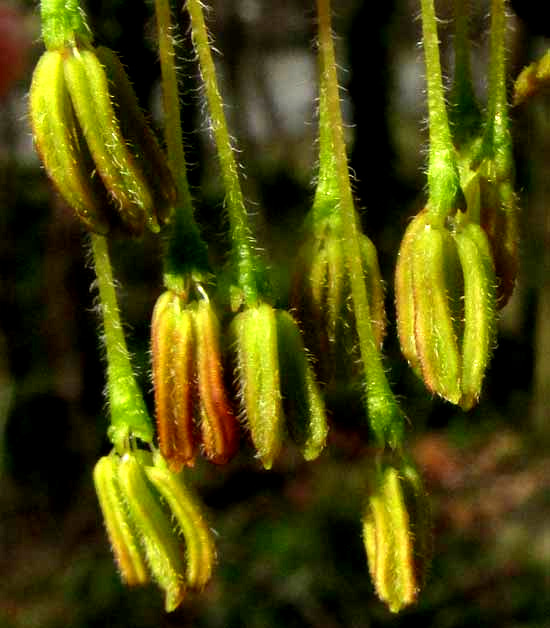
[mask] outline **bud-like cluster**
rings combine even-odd
[[[522,104],[527,101],[542,89],[550,85],[550,51],[547,51],[540,59],[530,64],[521,71],[516,80],[514,85],[513,104],[518,105]]]
[[[391,612],[398,612],[403,608],[415,602],[426,576],[432,553],[432,539],[430,506],[417,470],[411,463],[401,460],[396,463],[382,463],[373,471],[372,483],[363,520],[363,538],[367,555],[369,570],[377,594],[388,606]]]
[[[328,431],[324,402],[303,344],[300,330],[290,314],[264,303],[254,307],[250,307],[237,315],[232,324],[232,334],[235,340],[236,368],[243,413],[260,460],[267,470],[271,467],[281,448],[286,427],[301,449],[306,461],[317,457],[324,448]],[[285,413],[290,419],[287,427],[284,421]]]
[[[183,465],[193,466],[199,443],[208,459],[217,464],[224,464],[235,454],[238,443],[238,423],[225,389],[220,342],[219,323],[212,305],[206,296],[188,304],[183,297],[169,290],[158,298],[153,314],[152,332],[153,376],[157,422],[160,450],[172,470],[179,471]]]
[[[89,230],[106,235],[113,227],[138,235],[147,227],[156,232],[169,220],[175,200],[175,187],[163,153],[144,116],[122,64],[113,52],[105,47],[75,46],[44,51],[34,71],[30,93],[30,114],[35,144],[49,176],[62,196]]]
[[[351,356],[357,348],[357,335],[352,307],[349,274],[345,258],[345,245],[339,224],[341,218],[337,215],[330,215],[310,229],[300,252],[292,288],[291,304],[296,310],[298,318],[303,326],[306,345],[312,350],[321,379],[328,384],[334,382],[337,378],[349,380],[350,370],[360,362]],[[361,261],[369,302],[372,327],[376,345],[381,348],[385,333],[386,323],[383,286],[376,250],[370,239],[365,234],[359,234]]]
[[[94,468],[94,481],[105,523],[115,557],[123,580],[129,585],[146,584],[151,576],[165,592],[165,606],[167,611],[172,611],[181,603],[187,590],[202,590],[210,579],[216,554],[211,532],[197,500],[185,485],[180,474],[175,474],[167,469],[161,458],[143,451],[129,451],[120,456],[114,452],[100,459]]]
[[[465,409],[469,409],[477,403],[481,391],[483,378],[494,346],[496,327],[496,281],[493,260],[488,239],[481,226],[470,222],[459,223],[460,211],[452,228],[432,226],[428,212],[424,210],[413,219],[406,232],[401,245],[396,270],[395,286],[398,330],[402,350],[414,371],[421,376],[429,390],[451,402],[459,404]]]

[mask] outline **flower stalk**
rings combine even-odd
[[[118,453],[126,451],[131,438],[137,438],[150,445],[153,440],[153,429],[142,394],[135,378],[122,326],[106,238],[91,233],[91,245],[99,295],[99,307],[101,312],[103,325],[103,337],[106,349],[107,365],[107,388],[110,411],[110,426],[107,432]]]
[[[157,24],[159,52],[161,69],[164,112],[164,133],[169,166],[175,181],[177,196],[173,222],[168,231],[168,239],[164,259],[164,282],[166,287],[180,294],[187,291],[190,277],[203,282],[210,274],[207,246],[201,236],[199,228],[194,218],[193,201],[187,175],[187,168],[181,123],[181,115],[178,82],[175,60],[173,27],[169,0],[155,0],[155,9]]]
[[[338,81],[331,27],[330,0],[317,0],[319,32],[319,48],[322,77],[321,82],[321,102],[325,101],[327,109],[327,122],[331,130],[330,139],[335,156],[335,170],[338,183],[339,205],[342,221],[342,234],[346,244],[345,249],[356,328],[359,341],[360,357],[365,376],[365,386],[367,413],[373,433],[381,446],[388,444],[394,448],[400,446],[403,436],[403,415],[391,390],[386,376],[373,329],[371,309],[365,283],[360,242],[360,232],[351,189],[338,90]]]
[[[429,202],[428,211],[431,223],[435,226],[443,226],[446,218],[456,212],[463,202],[454,146],[452,141],[444,94],[440,60],[438,32],[433,0],[421,0],[422,29],[426,71],[430,150],[429,154],[428,177]]]
[[[250,225],[238,173],[238,167],[234,154],[234,150],[228,129],[221,95],[218,85],[215,66],[211,50],[211,43],[205,21],[201,0],[188,0],[185,5],[191,19],[191,29],[195,50],[197,54],[205,92],[208,103],[211,127],[217,150],[225,192],[225,203],[229,218],[231,233],[233,262],[237,272],[237,284],[242,293],[244,303],[249,306],[256,305],[264,294],[264,280],[261,275],[262,266],[254,249],[255,241]]]

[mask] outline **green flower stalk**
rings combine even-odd
[[[491,15],[490,58],[487,110],[483,121],[474,97],[467,57],[468,47],[464,24],[467,19],[463,0],[457,0],[456,72],[452,97],[454,117],[453,135],[459,163],[462,188],[467,201],[467,214],[470,221],[481,224],[488,237],[494,262],[497,282],[497,308],[504,307],[512,295],[518,268],[518,246],[519,238],[517,197],[514,190],[514,174],[513,151],[507,101],[505,39],[506,33],[505,2],[492,2]]]
[[[167,240],[164,258],[164,281],[166,288],[180,294],[185,293],[194,280],[205,286],[212,278],[208,255],[208,248],[201,236],[199,228],[194,218],[193,201],[187,177],[187,167],[182,133],[179,88],[175,63],[174,34],[169,0],[156,0],[155,8],[162,79],[162,92],[164,111],[164,132],[169,166],[175,182],[177,199],[172,223],[167,231]]]
[[[488,90],[489,96],[486,119],[480,152],[476,157],[475,162],[479,163],[480,195],[480,222],[488,236],[494,260],[497,280],[497,304],[499,308],[504,307],[513,293],[519,265],[519,241],[518,204],[515,189],[515,173],[508,107],[506,72],[506,5],[505,0],[491,0],[491,37],[489,83]]]
[[[304,331],[306,344],[313,352],[316,358],[316,367],[322,380],[330,387],[345,386],[362,374],[357,367],[357,339],[353,309],[350,305],[351,295],[345,250],[336,159],[331,134],[331,126],[327,104],[326,73],[320,71],[319,138],[320,151],[318,179],[312,208],[306,217],[304,225],[304,243],[298,256],[291,292],[291,306],[295,308]],[[384,290],[375,246],[365,234],[358,233],[364,279],[366,286],[376,346],[380,349],[385,335],[386,321],[384,302]]]
[[[92,41],[92,35],[85,16],[80,4],[80,0],[41,0],[41,19],[43,40],[48,50],[53,50],[76,46],[79,42],[87,46]]]
[[[444,226],[446,218],[455,214],[464,204],[455,152],[450,131],[444,92],[439,53],[439,41],[433,0],[421,0],[423,42],[426,68],[427,93],[429,124],[429,145],[428,182],[429,198],[427,206],[431,224],[440,227]]]
[[[106,238],[92,233],[91,239],[93,259],[99,293],[99,303],[103,324],[103,337],[106,349],[107,367],[107,396],[109,403],[110,418],[109,437],[118,453],[121,454],[127,450],[131,440],[137,438],[148,444],[153,443],[153,429],[144,400],[134,375],[122,327]]]
[[[317,458],[325,444],[328,429],[323,399],[319,390],[296,323],[288,313],[275,309],[270,305],[264,266],[256,251],[256,247],[242,193],[234,151],[227,126],[210,47],[211,43],[204,19],[202,3],[198,0],[187,0],[186,7],[190,17],[192,35],[209,109],[211,127],[215,142],[225,191],[225,204],[229,218],[232,244],[231,258],[235,281],[230,290],[233,311],[243,308],[235,317],[231,326],[236,358],[236,371],[243,415],[251,433],[252,440],[264,467],[270,468],[280,451],[285,433],[285,414],[288,414],[289,431],[300,447],[305,459]],[[293,381],[288,381],[287,372],[294,373]]]
[[[198,0],[187,0],[185,6],[190,16],[192,37],[199,64],[210,115],[210,125],[215,142],[225,191],[225,204],[230,224],[232,244],[231,254],[233,266],[236,271],[237,287],[241,294],[242,301],[248,306],[255,306],[264,297],[266,280],[263,265],[255,250],[255,240],[251,229],[240,183],[237,164],[225,116],[221,94],[219,90],[214,63],[210,48],[211,44],[204,18],[202,3]]]
[[[369,303],[369,291],[365,278],[365,273],[377,276],[374,264],[369,268],[362,249],[363,236],[359,227],[350,184],[338,89],[338,84],[331,28],[330,0],[318,0],[317,4],[319,27],[319,54],[322,77],[320,83],[322,89],[320,100],[322,107],[326,102],[326,124],[329,131],[321,130],[321,140],[325,134],[326,155],[331,150],[334,154],[334,182],[327,186],[328,190],[333,189],[337,197],[337,205],[340,216],[341,238],[352,303],[364,381],[367,413],[372,431],[381,446],[388,445],[394,449],[401,445],[404,429],[404,418],[387,380],[379,349],[379,334],[375,332],[376,320],[380,320],[380,297],[376,298],[372,293]],[[327,163],[331,158],[326,156]]]

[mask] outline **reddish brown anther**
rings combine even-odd
[[[194,378],[193,374],[194,332],[191,312],[180,307],[179,297],[169,291],[159,297],[153,313],[152,328],[153,384],[154,382],[156,414],[160,450],[172,471],[179,471],[184,465],[193,466],[196,452],[196,439],[193,427]]]
[[[221,356],[219,324],[215,313],[207,300],[202,300],[197,304],[194,314],[195,332],[197,340],[196,347],[196,368],[198,376],[198,386],[200,413],[200,426],[205,454],[213,463],[224,464],[236,453],[238,442],[238,427],[237,420],[229,402],[225,389]]]

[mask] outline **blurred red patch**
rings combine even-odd
[[[4,100],[13,84],[23,76],[27,67],[28,55],[31,44],[31,39],[24,14],[13,6],[0,1],[0,101]]]

